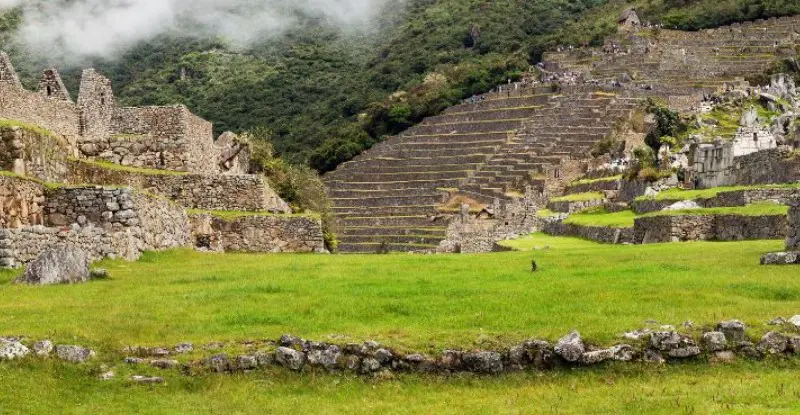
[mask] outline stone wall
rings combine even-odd
[[[705,188],[724,186],[786,183],[800,180],[800,157],[792,157],[791,149],[783,147],[761,151],[734,158],[730,161],[724,156],[719,159],[719,164],[715,165],[713,169],[700,169],[693,173],[698,182],[698,187]]]
[[[138,259],[141,253],[138,247],[138,241],[131,229],[119,231],[110,231],[96,226],[80,227],[82,226],[64,227],[25,226],[17,229],[0,229],[0,268],[15,268],[32,261],[47,248],[55,246],[70,246],[78,248],[85,252],[91,261],[100,260],[104,258],[118,258],[132,261]]]
[[[780,204],[788,204],[791,199],[796,195],[800,194],[800,189],[772,188],[767,188],[763,189],[759,189],[737,190],[718,193],[715,197],[709,198],[694,199],[693,201],[703,208],[726,207],[738,207],[760,202],[772,202]],[[682,201],[678,199],[664,199],[660,200],[647,198],[635,200],[631,205],[635,213],[642,214],[663,210],[665,208]]]
[[[30,225],[44,225],[44,215],[45,187],[37,182],[19,177],[0,175],[0,228],[19,228]]]
[[[260,252],[279,253],[297,252],[304,253],[325,251],[321,221],[316,218],[304,216],[258,215],[249,215],[231,219],[225,219],[208,214],[194,214],[190,216],[191,227],[195,245],[197,248],[228,252],[247,252],[256,253]]]
[[[75,104],[67,101],[49,98],[36,92],[26,90],[11,82],[0,81],[0,119],[7,119],[38,126],[66,138],[69,143],[74,144],[80,134],[79,122],[80,110]]]
[[[655,216],[639,217],[635,219],[634,234],[635,243],[657,243],[687,241],[701,241],[706,240],[729,241],[765,239],[783,239],[787,234],[787,217],[782,215],[747,216],[743,215],[659,215]]]
[[[81,140],[80,149],[83,155],[87,157],[129,166],[199,173],[214,174],[219,173],[218,160],[218,149],[214,146],[212,124],[195,116],[184,106],[179,105],[169,107],[115,108],[112,113],[107,134],[100,137],[88,136]]]
[[[787,250],[800,251],[800,197],[795,197],[790,203],[790,208],[788,216],[788,235],[786,244],[787,246]]]
[[[137,248],[141,251],[159,250],[188,245],[190,238],[188,219],[183,208],[164,199],[145,195],[130,188],[81,187],[59,189],[51,192],[46,201],[46,219],[48,224],[55,227],[67,226],[76,223],[81,226],[90,225],[99,227],[110,232],[117,232],[127,230],[137,239]]]
[[[605,203],[605,199],[595,199],[575,201],[552,201],[548,202],[547,208],[555,212],[568,213],[574,213],[588,208],[602,205]]]
[[[256,175],[207,175],[185,174],[147,174],[135,171],[106,169],[90,163],[72,161],[69,165],[69,182],[74,184],[85,183],[96,183],[106,185],[129,186],[160,194],[173,200],[186,208],[209,210],[233,210],[253,212],[264,211],[275,213],[291,213],[289,206],[279,197],[262,176]]]
[[[564,236],[575,237],[595,241],[601,243],[614,244],[634,243],[634,232],[633,228],[619,228],[592,226],[585,226],[573,224],[567,224],[560,221],[547,221],[542,226],[542,231],[547,234],[554,236]]]
[[[0,170],[11,171],[18,175],[31,177],[48,182],[64,182],[67,172],[67,157],[69,153],[69,145],[61,138],[36,132],[29,129],[17,126],[0,127]]]

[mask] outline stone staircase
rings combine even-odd
[[[633,111],[643,103],[640,99],[624,97],[612,93],[600,92],[579,93],[554,97],[549,108],[541,110],[525,121],[523,128],[465,183],[459,187],[459,192],[486,203],[496,199],[511,199],[509,192],[521,192],[527,184],[543,192],[553,192],[553,183],[558,183],[562,164],[570,160],[584,160],[591,156],[590,152],[598,142],[613,133],[615,125],[630,118]]]
[[[474,103],[470,102],[452,107],[440,115],[428,118],[396,137],[389,138],[324,177],[340,228],[340,252],[376,252],[382,249],[393,251],[416,251],[434,249],[445,236],[448,219],[437,210],[437,206],[446,200],[450,192],[460,187],[501,149],[507,146],[524,123],[549,103],[553,96],[549,88],[529,88],[486,94]]]

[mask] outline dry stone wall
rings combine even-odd
[[[800,157],[793,156],[791,149],[784,147],[761,151],[738,157],[734,157],[732,162],[721,163],[711,170],[698,171],[694,174],[701,188],[706,188],[723,186],[786,183],[800,180]]]
[[[693,199],[701,208],[727,207],[738,207],[760,202],[772,202],[780,204],[788,204],[791,199],[796,195],[800,194],[800,189],[768,188],[763,189],[757,189],[739,190],[723,192],[718,193],[715,197],[709,198]],[[678,199],[639,199],[634,201],[631,205],[635,213],[642,214],[663,210],[665,208],[682,201]]]
[[[787,249],[791,251],[800,251],[800,197],[795,197],[790,203],[791,207],[789,211],[788,228]]]
[[[87,257],[92,261],[108,258],[119,258],[133,261],[139,258],[141,252],[137,247],[138,243],[136,235],[129,229],[118,231],[111,231],[95,226],[52,227],[38,226],[26,226],[18,229],[0,229],[0,268],[13,268],[21,266],[34,260],[46,249],[50,247],[64,246],[75,247],[86,253]]]
[[[0,127],[0,170],[10,171],[19,175],[31,177],[48,182],[63,182],[67,173],[67,157],[69,153],[69,147],[67,143],[56,137],[39,133],[28,129],[16,126]]]
[[[274,253],[295,252],[325,252],[321,222],[319,219],[306,216],[256,215],[249,215],[231,219],[225,219],[208,214],[194,214],[190,216],[192,232],[196,247],[208,249],[213,251],[236,252],[249,252],[253,253],[262,252]]]
[[[0,228],[20,228],[24,226],[44,224],[44,215],[45,187],[39,183],[26,179],[13,176],[8,176],[0,175]]]
[[[183,208],[166,200],[146,195],[129,188],[116,189],[99,187],[57,189],[49,196],[46,205],[47,220],[50,225],[57,227],[66,226],[76,223],[82,226],[88,224],[99,227],[109,232],[117,232],[127,230],[137,239],[137,246],[140,251],[159,250],[188,245],[190,239],[188,218]]]
[[[263,211],[275,213],[291,213],[290,207],[286,204],[260,175],[208,175],[186,174],[147,174],[135,171],[106,169],[92,164],[73,160],[69,165],[69,177],[68,182],[76,184],[83,183],[95,183],[107,185],[129,186],[160,194],[189,209],[216,210],[232,210],[252,212]]]
[[[639,217],[635,219],[634,234],[634,243],[658,243],[688,241],[701,241],[706,240],[729,241],[765,239],[784,239],[787,234],[787,217],[783,215],[748,216],[742,215],[658,215],[654,216]]]
[[[633,228],[618,228],[595,226],[587,226],[572,224],[567,224],[560,221],[546,221],[542,226],[542,231],[547,234],[555,236],[567,236],[590,240],[601,243],[612,244],[617,244],[634,243],[634,232]]]

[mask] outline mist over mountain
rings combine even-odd
[[[121,0],[0,0],[0,9],[20,8],[23,18],[16,32],[16,39],[30,50],[64,62],[96,57],[111,58],[138,44],[166,34],[184,37],[207,38],[221,38],[235,45],[244,45],[283,33],[298,24],[298,16],[312,16],[324,19],[333,26],[348,31],[362,26],[370,21],[389,0]]]

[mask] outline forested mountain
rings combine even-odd
[[[800,13],[798,0],[523,0],[410,0],[392,3],[368,28],[343,31],[320,17],[300,16],[299,23],[277,38],[271,37],[244,48],[231,46],[223,39],[199,39],[170,35],[137,45],[113,60],[96,60],[83,65],[93,65],[112,78],[120,102],[125,105],[184,103],[196,113],[214,122],[218,132],[255,130],[262,139],[270,139],[283,157],[327,172],[387,135],[395,134],[425,117],[469,96],[516,77],[538,60],[542,52],[558,44],[596,43],[614,30],[614,20],[623,9],[634,4],[643,20],[689,30],[757,18]],[[54,64],[14,44],[13,31],[24,15],[13,9],[0,18],[0,48],[9,50],[25,81],[31,86],[44,64]],[[79,68],[61,68],[71,92],[76,93]]]

